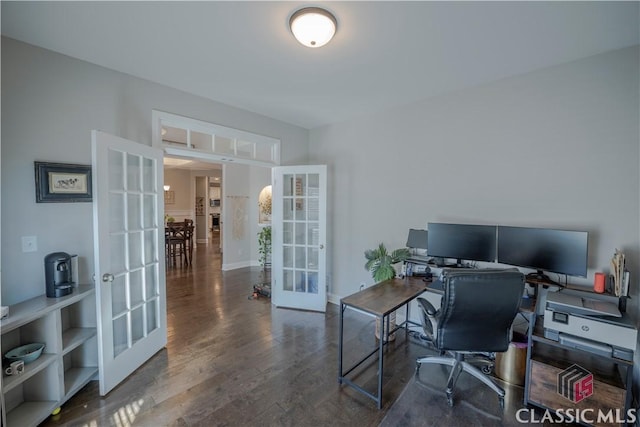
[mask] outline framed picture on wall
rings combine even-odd
[[[164,191],[164,203],[167,204],[175,204],[175,192],[172,190],[166,190],[168,191]]]
[[[37,203],[55,202],[92,202],[92,178],[90,165],[43,162],[34,161],[36,200]]]
[[[197,196],[199,197],[196,197],[195,209],[195,213],[197,216],[202,215],[204,215],[205,204],[204,203],[204,197]]]

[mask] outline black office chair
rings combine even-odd
[[[422,363],[442,364],[452,366],[448,380],[446,392],[448,404],[453,405],[452,395],[458,377],[463,370],[479,379],[498,394],[501,407],[504,408],[505,391],[479,369],[465,360],[465,355],[472,353],[493,352],[502,352],[507,350],[511,339],[511,325],[518,312],[525,285],[524,275],[515,269],[506,270],[459,270],[447,271],[444,277],[444,293],[439,311],[424,298],[418,298],[422,314],[421,318],[424,331],[436,347],[441,352],[441,356],[431,356],[417,359],[416,376]]]

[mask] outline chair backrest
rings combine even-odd
[[[166,231],[170,239],[185,239],[187,231],[187,227],[184,221],[180,222],[168,222],[166,227]]]
[[[440,350],[494,352],[507,350],[510,340],[511,325],[518,312],[525,285],[524,275],[515,269],[501,270],[463,270],[448,272],[444,279],[444,292],[438,317],[437,346]]]

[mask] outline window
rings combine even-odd
[[[272,167],[280,165],[280,140],[273,138],[205,122],[160,111],[153,111],[152,117],[153,127],[153,146],[161,148],[170,155],[196,158],[218,162],[235,162],[260,166]]]

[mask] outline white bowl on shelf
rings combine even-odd
[[[26,364],[30,363],[34,361],[39,358],[45,348],[45,344],[41,343],[30,343],[13,349],[8,352],[3,356],[10,361],[22,360]]]

